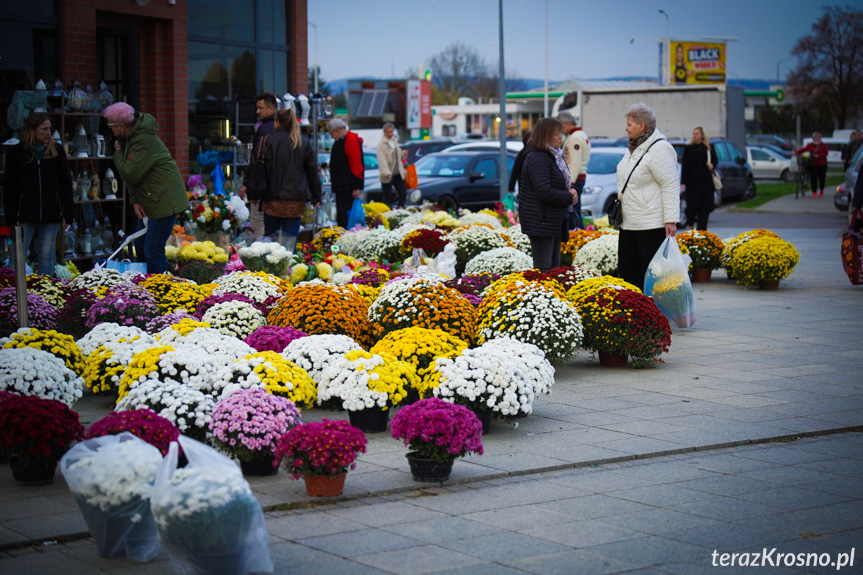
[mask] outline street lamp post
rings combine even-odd
[[[549,113],[549,99],[548,76],[548,53],[549,55],[548,46],[548,0],[545,0],[545,59],[544,82],[544,112],[543,117],[548,117]]]
[[[506,129],[506,96],[505,92],[504,37],[503,14],[503,0],[499,0],[499,67],[498,86],[499,108],[499,116],[501,120],[498,133],[500,146],[499,167],[500,178],[499,195],[501,202],[506,197],[508,182],[507,166]]]
[[[660,84],[662,85],[666,84],[665,73],[665,60],[669,58],[665,54],[666,50],[670,50],[669,25],[669,16],[663,9],[659,9],[658,12],[665,16],[666,22],[666,27],[664,40],[660,45]]]
[[[314,74],[314,94],[318,94],[318,78],[319,74],[318,59],[318,30],[316,24],[308,20],[308,25],[314,29],[315,35],[315,46],[314,65],[315,69]]]

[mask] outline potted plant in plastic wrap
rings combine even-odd
[[[267,544],[267,527],[260,504],[235,463],[212,448],[192,439],[181,436],[178,443],[173,443],[157,472],[151,499],[151,508],[158,530],[160,540],[168,552],[177,572],[189,574],[228,575],[274,571]],[[180,445],[189,462],[184,468],[177,468],[178,453]]]
[[[357,454],[366,452],[367,440],[363,432],[352,426],[346,420],[329,420],[325,419],[320,422],[307,423],[293,428],[280,438],[275,452],[277,464],[283,464],[294,480],[303,477],[309,495],[320,497],[342,495],[346,474],[349,469],[355,468]]]
[[[476,415],[468,408],[435,398],[427,398],[402,408],[393,419],[391,433],[393,438],[402,440],[411,450],[406,456],[415,481],[444,481],[450,477],[454,459],[471,453],[483,454],[482,437],[482,426]]]
[[[99,555],[112,558],[127,558],[145,563],[158,555],[160,547],[155,523],[150,510],[150,498],[156,473],[162,462],[162,455],[157,448],[128,432],[93,438],[77,444],[61,458],[61,471],[95,541]]]

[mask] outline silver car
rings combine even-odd
[[[797,168],[797,162],[784,157],[770,149],[757,146],[748,145],[746,148],[747,160],[751,167],[754,178],[759,179],[780,179],[787,183],[795,181]]]
[[[591,155],[586,168],[587,175],[583,192],[581,196],[581,210],[584,217],[594,218],[601,217],[607,213],[609,208],[617,196],[617,166],[627,151],[627,147],[602,147],[592,148]]]

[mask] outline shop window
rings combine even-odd
[[[254,0],[188,0],[188,30],[189,36],[201,36],[226,40],[252,41],[254,37]]]
[[[221,113],[219,107],[221,101],[253,96],[256,92],[255,73],[256,69],[254,51],[248,48],[198,42],[188,42],[189,65],[188,69],[189,97],[198,101],[198,113]],[[202,108],[216,108],[213,110],[202,111]]]
[[[264,50],[258,50],[258,86],[257,93],[270,92],[280,97],[284,94],[288,86],[287,69],[287,52]]]
[[[281,44],[285,44],[287,40],[287,35],[286,2],[283,0],[258,0],[257,11],[257,42],[262,43]]]

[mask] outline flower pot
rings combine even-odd
[[[156,524],[150,509],[149,499],[138,499],[111,511],[104,511],[98,507],[88,504],[84,497],[75,497],[84,519],[94,539],[98,554],[103,557],[114,558],[126,558],[141,562],[147,562],[157,556],[160,548]]]
[[[733,275],[730,270],[726,269],[726,275],[728,280],[733,280],[735,279]]]
[[[490,431],[492,415],[492,411],[474,411],[475,414],[480,421],[482,425],[482,434],[487,435]]]
[[[10,466],[13,477],[19,485],[28,486],[34,486],[47,485],[53,483],[57,465],[57,460],[47,461],[42,461],[32,464],[26,465],[13,456],[10,461]]]
[[[711,275],[712,269],[693,269],[691,272],[691,281],[694,283],[705,283],[710,282]]]
[[[344,488],[345,479],[347,473],[344,472],[338,475],[303,475],[308,495],[315,497],[333,497],[342,495]]]
[[[278,467],[273,466],[273,456],[269,454],[246,461],[240,460],[240,465],[244,476],[271,476],[277,474],[278,470]]]
[[[774,281],[761,281],[757,284],[760,290],[770,291],[774,291],[778,290],[780,281],[778,280]]]
[[[627,367],[628,355],[608,352],[598,351],[599,359],[600,366],[611,367]]]
[[[204,552],[183,554],[183,558],[192,570],[191,573],[205,575],[229,575],[243,572],[242,568],[247,559],[247,553],[243,547],[239,549],[234,550],[205,553]]]
[[[386,431],[389,415],[389,410],[385,411],[379,408],[375,407],[361,410],[348,412],[350,424],[355,427],[366,433],[378,433]]]
[[[448,479],[452,470],[454,459],[452,458],[444,462],[433,459],[428,459],[420,457],[416,452],[411,452],[406,455],[414,481],[423,482],[442,482]]]
[[[411,387],[407,387],[406,397],[403,401],[399,403],[399,406],[404,406],[409,405],[415,403],[420,400],[419,391],[415,388]]]

